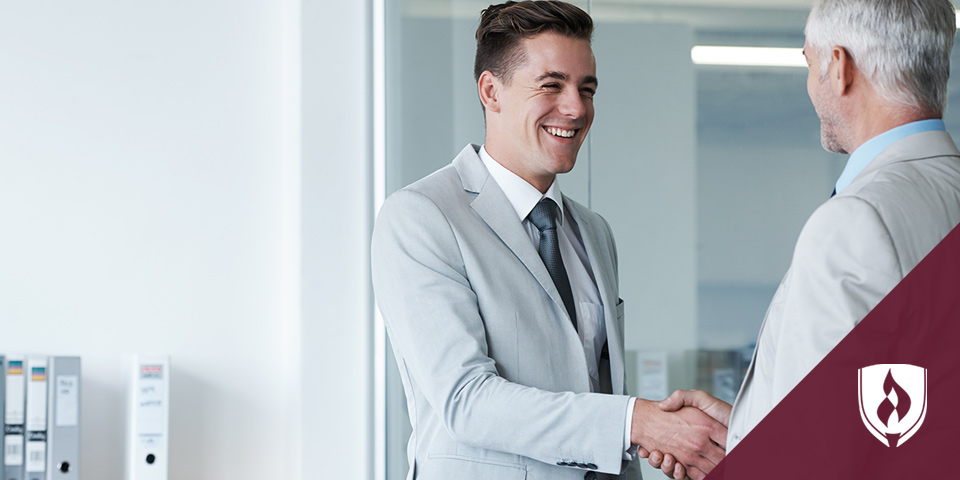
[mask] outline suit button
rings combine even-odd
[[[597,473],[593,471],[592,471],[585,473],[584,480],[596,480],[597,478]]]
[[[585,468],[593,470],[595,470],[599,467],[596,464],[592,463],[588,463]]]

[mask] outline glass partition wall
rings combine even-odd
[[[677,388],[701,388],[732,402],[768,304],[787,267],[798,232],[814,209],[829,197],[846,157],[825,152],[820,145],[818,119],[806,93],[807,70],[800,54],[808,0],[690,0],[654,2],[643,0],[595,0],[573,2],[591,13],[597,26],[592,46],[598,63],[599,88],[595,99],[596,119],[573,172],[559,177],[564,192],[603,215],[610,222],[618,242],[621,295],[627,306],[628,387],[641,397],[661,398]],[[402,0],[385,2],[386,124],[386,194],[392,192],[449,163],[467,143],[483,143],[484,124],[472,72],[479,12],[491,2],[466,0]],[[385,476],[389,480],[406,478],[406,448],[410,427],[397,368],[388,344],[386,374]],[[790,48],[800,66],[714,65],[692,61],[692,48],[701,46]],[[956,78],[950,83],[951,103],[958,102]],[[953,133],[960,128],[948,111],[947,126]],[[649,479],[663,475],[646,470]]]

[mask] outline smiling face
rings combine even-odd
[[[487,135],[485,147],[492,157],[542,192],[548,189],[557,174],[568,172],[574,167],[578,153],[592,123],[594,115],[593,97],[597,87],[596,64],[589,41],[547,32],[520,41],[524,59],[505,82],[486,71],[480,80],[481,97],[484,101],[487,118]]]

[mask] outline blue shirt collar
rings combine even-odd
[[[838,193],[849,185],[864,168],[884,150],[896,142],[908,136],[929,131],[946,131],[944,121],[937,119],[931,119],[908,123],[885,132],[865,142],[851,154],[843,171],[836,183],[836,192]]]

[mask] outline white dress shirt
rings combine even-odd
[[[578,229],[574,221],[566,215],[558,182],[554,181],[544,194],[529,183],[497,162],[481,147],[479,155],[485,166],[514,208],[534,247],[539,249],[539,231],[527,216],[543,198],[550,198],[560,207],[558,238],[561,257],[569,279],[576,308],[578,331],[584,350],[585,360],[593,392],[600,391],[599,367],[601,352],[607,338],[603,306],[588,256]],[[632,459],[630,436],[635,399],[631,398],[628,407],[625,426],[624,459]]]

